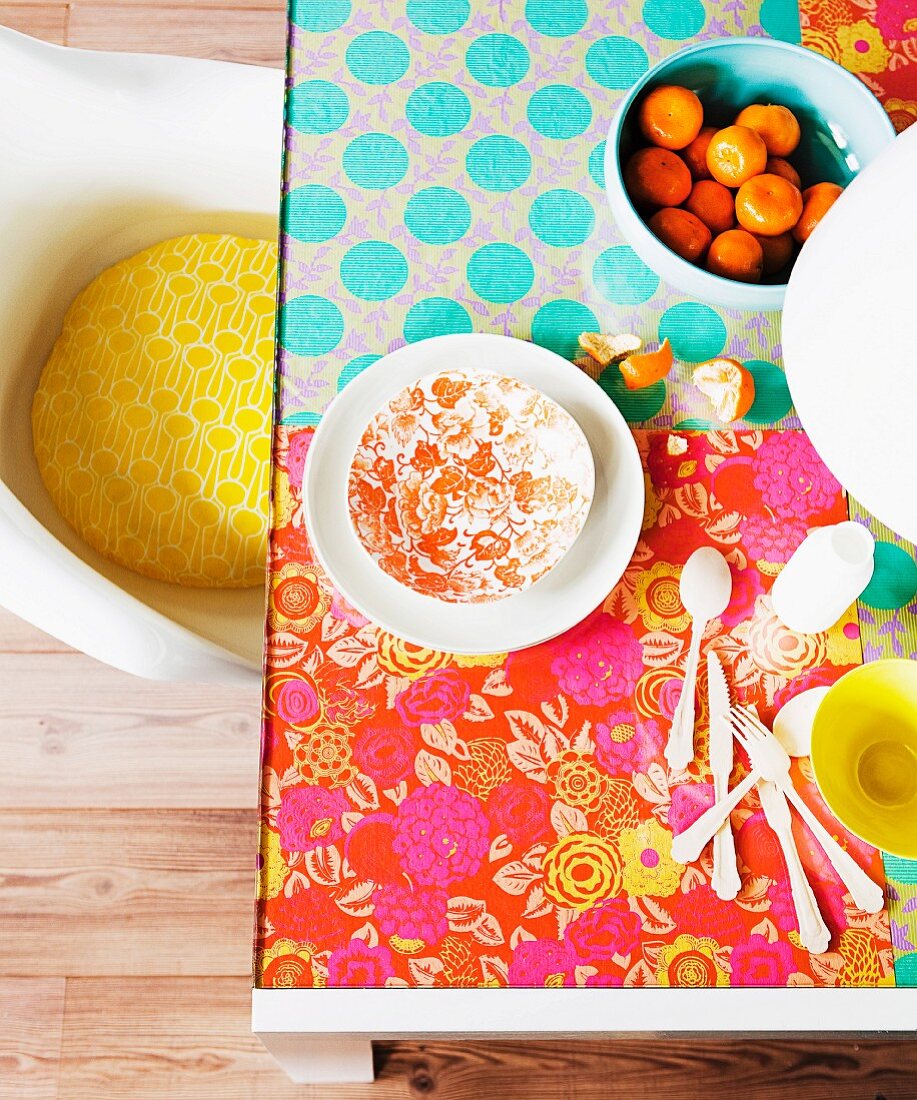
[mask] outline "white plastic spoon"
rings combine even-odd
[[[682,772],[694,758],[695,691],[701,642],[707,623],[727,609],[732,592],[732,581],[728,563],[721,553],[712,547],[701,547],[690,556],[683,568],[680,579],[680,596],[685,609],[692,615],[692,635],[681,694],[673,719],[665,752],[666,759],[673,770]]]

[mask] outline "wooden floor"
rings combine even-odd
[[[306,1089],[292,1086],[249,1032],[249,972],[257,770],[257,695],[214,688],[149,684],[107,669],[0,611],[0,1097],[10,1100],[145,1098],[218,1100],[406,1098],[540,1100],[747,1098],[754,1100],[917,1100],[917,1044],[836,1041],[722,1042],[625,1041],[576,1043],[389,1044],[376,1049],[378,1081],[372,1088]],[[281,66],[284,52],[284,6],[274,0],[171,0],[166,5],[144,0],[70,3],[0,3],[0,23],[69,46],[171,52]]]

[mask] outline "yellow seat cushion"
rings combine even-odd
[[[66,313],[63,328],[41,376],[32,407],[33,444],[42,477],[59,512],[92,547],[111,560],[150,577],[196,587],[245,587],[263,583],[267,534],[274,317],[277,259],[275,242],[198,233],[162,242],[105,270],[78,295]]]

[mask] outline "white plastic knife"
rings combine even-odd
[[[719,802],[728,792],[729,779],[733,766],[733,737],[727,718],[730,706],[729,688],[723,667],[715,652],[707,652],[710,765],[713,777],[715,803]],[[738,872],[734,839],[728,816],[713,837],[713,855],[714,867],[711,885],[720,900],[733,900],[741,888],[741,880]]]

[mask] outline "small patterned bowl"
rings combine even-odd
[[[575,420],[551,398],[513,378],[477,369],[455,369],[428,375],[396,395],[367,425],[353,458],[348,483],[349,514],[359,542],[382,569],[408,588],[450,603],[476,603],[501,599],[528,588],[560,561],[579,535],[593,499],[595,475],[590,445]]]

